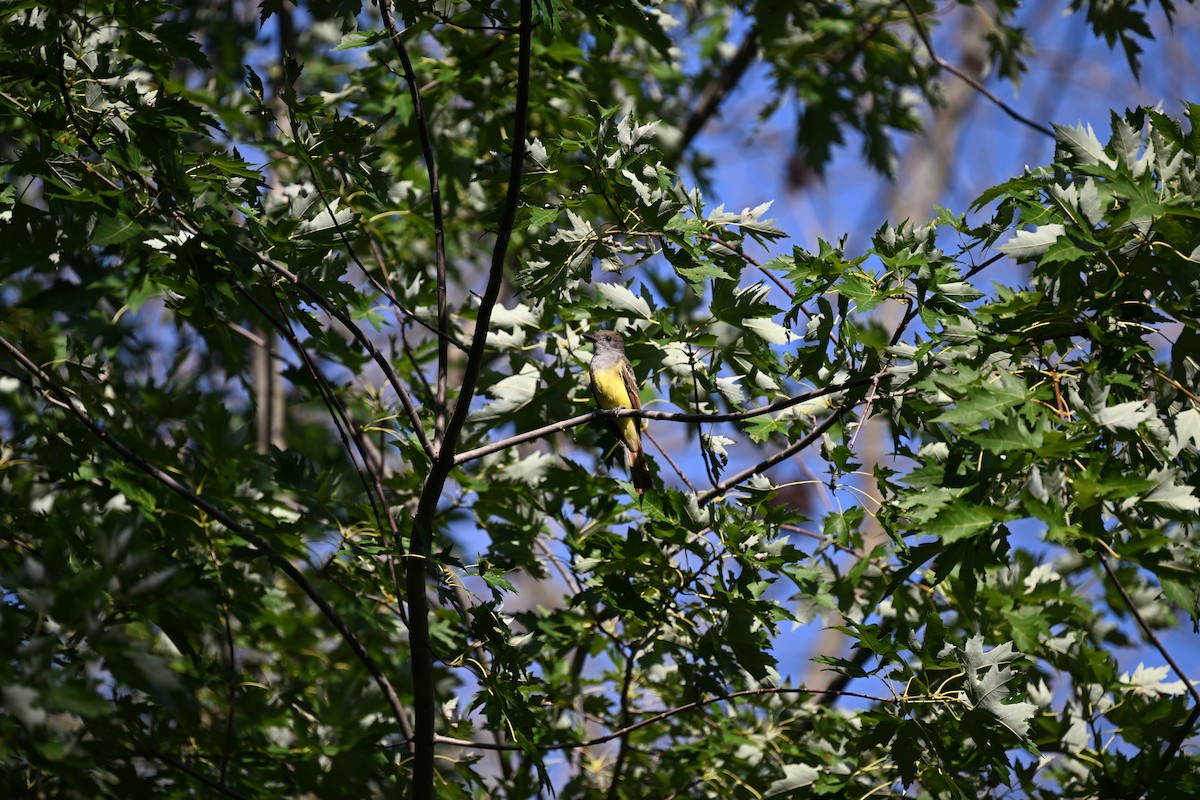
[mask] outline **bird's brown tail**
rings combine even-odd
[[[652,477],[646,460],[643,451],[628,450],[628,457],[630,474],[635,490],[639,495],[653,487]]]

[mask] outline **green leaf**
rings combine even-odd
[[[1061,224],[1054,223],[1042,225],[1031,231],[1025,230],[1017,231],[1011,239],[995,248],[1000,252],[1010,255],[1019,262],[1036,260],[1047,252],[1065,233],[1065,227]]]
[[[802,763],[800,764],[784,764],[782,768],[784,775],[769,785],[765,793],[764,797],[772,797],[784,794],[813,784],[821,774],[820,770],[815,767]]]
[[[1137,400],[1106,407],[1092,414],[1096,422],[1112,430],[1135,430],[1140,425],[1148,420],[1156,418],[1154,411],[1146,401]]]
[[[621,284],[605,283],[597,283],[596,288],[597,293],[606,306],[620,312],[624,312],[630,316],[645,319],[651,319],[653,315],[652,309],[646,300],[633,294],[628,288]]]
[[[1023,655],[1014,650],[1010,641],[986,653],[982,650],[983,636],[975,636],[968,641],[962,652],[966,671],[968,693],[976,707],[981,708],[995,716],[998,722],[1022,740],[1029,734],[1030,720],[1037,711],[1036,705],[1026,702],[1006,703],[1012,692],[1013,685],[1017,677],[1016,672],[1007,665]]]
[[[388,39],[387,31],[381,30],[373,31],[354,31],[344,34],[341,41],[334,49],[340,51],[373,46]]]
[[[1177,482],[1178,478],[1178,471],[1170,468],[1161,468],[1150,473],[1148,478],[1155,486],[1143,496],[1140,501],[1174,511],[1192,513],[1200,509],[1200,498],[1197,498],[1191,486]],[[1133,501],[1127,501],[1127,506]]]
[[[956,400],[954,406],[935,417],[933,421],[964,426],[977,425],[983,422],[1005,418],[1005,412],[1024,403],[1026,399],[1026,389],[1020,381],[1007,377],[994,382],[986,382],[973,387],[977,390],[969,396]]]
[[[144,235],[144,229],[132,220],[121,216],[107,216],[100,219],[97,224],[93,236],[93,244],[100,247],[118,244],[140,235]]]
[[[969,438],[990,452],[1002,454],[1020,451],[1036,451],[1041,448],[1044,442],[1044,436],[1041,430],[1029,430],[1021,417],[1012,414],[1000,420],[994,420],[991,427],[973,431],[968,434]]]
[[[480,576],[488,585],[494,589],[515,593],[517,588],[501,573],[494,570],[481,571]]]
[[[991,510],[983,507],[962,502],[958,502],[943,509],[926,525],[925,530],[929,535],[936,536],[945,543],[950,543],[958,540],[977,536],[989,530],[997,520],[997,514]]]
[[[1102,145],[1089,124],[1085,127],[1081,125],[1072,127],[1058,125],[1054,126],[1058,140],[1074,158],[1074,163],[1083,166],[1088,166],[1099,164],[1111,167],[1117,166],[1115,162],[1105,153]]]
[[[488,388],[488,394],[495,399],[470,413],[474,421],[494,420],[507,417],[525,407],[536,399],[541,380],[539,371],[532,365],[527,364],[519,373],[498,379]]]

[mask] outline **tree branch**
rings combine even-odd
[[[1107,576],[1117,590],[1124,604],[1148,641],[1160,654],[1186,687],[1194,702],[1191,712],[1176,736],[1164,751],[1161,763],[1161,769],[1165,769],[1182,747],[1200,716],[1200,689],[1192,682],[1149,626],[1125,588],[1103,552],[1097,551],[1097,556]]]
[[[628,649],[621,687],[619,691],[621,724],[623,729],[628,729],[630,714],[630,695],[638,650],[638,646],[635,642]],[[606,795],[606,800],[616,800],[621,782],[621,777],[629,746],[629,737],[623,734],[619,739],[617,756],[614,762],[608,791]]]
[[[696,413],[654,411],[646,409],[597,409],[585,414],[559,421],[455,455],[454,462],[457,466],[502,450],[583,424],[598,419],[605,420],[629,418],[687,423],[720,422],[738,421],[781,411],[826,395],[834,394],[856,386],[868,385],[877,380],[883,380],[892,376],[891,370],[886,370],[875,375],[858,377],[749,410],[708,414]]]
[[[654,713],[649,717],[593,739],[535,745],[541,751],[554,751],[592,747],[603,744],[669,718],[714,704],[751,696],[791,694],[832,695],[857,698],[880,703],[896,703],[914,698],[890,698],[840,690],[779,687],[770,687],[740,691],[696,701]],[[438,743],[484,750],[504,750],[515,751],[524,749],[521,745],[498,745],[488,742],[478,742],[439,735],[435,738]]]
[[[925,47],[931,60],[941,68],[951,73],[986,97],[1013,120],[1054,139],[1053,131],[1041,124],[1021,114],[1003,101],[973,77],[937,55],[926,30],[910,0],[903,0],[918,35]]]
[[[1163,657],[1182,681],[1195,702],[1200,706],[1200,690],[1187,676],[1155,634],[1143,617],[1117,575],[1112,568],[1103,552],[1097,551],[1097,556],[1107,575],[1117,590],[1130,613],[1147,639]]]
[[[753,25],[746,35],[738,49],[721,72],[706,85],[699,98],[695,107],[683,126],[679,150],[679,154],[683,154],[703,128],[716,113],[720,105],[745,74],[758,52],[758,27]]]
[[[354,423],[348,410],[334,391],[318,364],[298,337],[277,296],[282,322],[274,320],[252,295],[243,289],[243,293],[278,330],[286,336],[300,357],[313,380],[342,441],[343,448],[349,456],[366,494],[386,548],[396,543],[399,556],[403,556],[398,527],[392,514],[382,482],[383,458],[369,447],[360,427]],[[388,556],[386,563],[396,597],[400,597],[400,588],[394,558]],[[350,442],[351,438],[355,444],[352,449]],[[386,534],[385,530],[390,531],[390,537]]]
[[[426,455],[432,459],[433,448],[425,432],[415,405],[408,392],[400,382],[389,362],[346,314],[308,283],[279,263],[249,247],[235,245],[242,248],[254,261],[276,273],[304,291],[319,307],[342,324],[351,335],[366,351],[380,368],[399,399],[412,426],[414,434]],[[182,230],[210,245],[218,252],[224,252],[222,244],[213,240],[201,227],[193,223],[176,207],[171,214]],[[93,165],[75,156],[98,179],[117,192],[123,192],[124,188],[93,169]],[[157,190],[137,173],[132,173],[130,180],[136,179],[151,196],[159,197]]]
[[[231,623],[230,596],[221,573],[221,563],[209,533],[209,529],[204,529],[209,558],[212,564],[214,577],[220,592],[220,608],[228,665],[229,712],[226,716],[224,737],[219,765],[219,785],[224,786],[227,780],[230,759],[234,747],[236,724],[236,712],[238,692],[238,668],[236,647]]]
[[[441,449],[444,430],[449,360],[448,354],[449,318],[447,303],[445,236],[445,222],[443,216],[438,173],[429,124],[424,109],[411,60],[395,23],[391,0],[379,0],[379,8],[390,39],[401,63],[414,109],[414,118],[429,181],[435,244],[435,269],[437,290],[438,338],[438,361],[434,448]]]
[[[413,517],[409,552],[411,557],[406,563],[406,590],[410,614],[409,634],[412,651],[412,675],[416,718],[411,797],[415,800],[430,800],[433,796],[436,695],[429,627],[429,604],[427,592],[430,577],[429,562],[438,505],[447,478],[456,465],[454,450],[467,418],[485,356],[487,333],[503,281],[504,268],[521,192],[521,178],[525,157],[531,70],[532,0],[521,0],[518,62],[509,181],[493,251],[487,284],[482,295],[460,391],[451,417],[442,435],[435,444],[434,457]]]
[[[706,474],[711,486],[716,486],[718,482],[718,475],[713,463],[713,458],[703,440],[703,433],[700,422],[697,426],[697,443]],[[692,385],[692,403],[695,408],[701,408],[700,391],[696,364],[697,358],[690,342],[686,349],[688,357],[689,375]]]
[[[698,505],[702,507],[716,498],[723,495],[735,486],[756,474],[761,473],[796,454],[816,441],[846,413],[853,405],[844,404],[820,423],[805,437],[755,465],[727,478],[712,489],[700,494],[697,498]]]
[[[416,323],[434,335],[462,350],[467,350],[447,329],[443,330],[427,322],[406,306],[396,297],[390,285],[386,285],[375,277],[358,256],[343,225],[337,222],[335,212],[325,190],[321,184],[320,174],[316,168],[311,154],[302,138],[295,135],[293,142],[304,157],[304,162],[316,191],[322,202],[326,212],[334,223],[334,229],[348,256],[371,285],[390,302],[392,306],[406,318]],[[379,257],[380,268],[387,280],[381,252],[365,229],[364,234],[369,246]],[[289,108],[289,123],[294,131],[299,126]]]
[[[157,761],[190,777],[220,795],[235,800],[250,800],[247,796],[233,790],[226,786],[223,781],[215,781],[180,761],[166,754],[153,750],[144,750],[143,755],[147,758]]]
[[[432,459],[435,451],[425,432],[415,405],[387,359],[344,311],[340,309],[308,283],[276,261],[249,248],[248,253],[260,264],[266,267],[301,289],[320,307],[344,326],[351,335],[366,351],[381,369],[388,383],[396,393],[405,411],[423,451]],[[181,218],[177,218],[194,234],[212,243],[201,231]]]

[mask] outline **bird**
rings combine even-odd
[[[641,404],[637,382],[631,363],[625,354],[623,336],[613,331],[602,330],[582,336],[595,345],[589,368],[592,392],[599,408],[608,410],[622,408],[641,409]],[[627,417],[605,420],[608,426],[626,450],[631,479],[636,492],[640,495],[653,486],[651,474],[643,451],[641,431],[643,420]]]

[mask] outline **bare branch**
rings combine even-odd
[[[1107,576],[1120,595],[1124,604],[1148,641],[1160,654],[1186,687],[1194,702],[1193,709],[1174,739],[1164,751],[1161,765],[1164,769],[1180,750],[1184,742],[1190,735],[1200,715],[1200,690],[1188,677],[1145,620],[1103,552],[1097,551],[1097,556]]]
[[[818,690],[799,687],[771,687],[740,691],[696,701],[654,713],[649,717],[593,739],[537,745],[538,749],[545,751],[554,751],[592,747],[603,744],[669,718],[714,704],[751,696],[792,694],[831,695],[857,698],[880,703],[895,703],[914,698],[891,698],[838,690]],[[439,735],[435,739],[438,743],[485,750],[521,750],[523,746],[515,745],[498,746],[487,742],[477,742]]]
[[[875,375],[858,377],[756,408],[742,411],[705,414],[699,413],[667,412],[644,409],[597,409],[586,414],[559,421],[455,455],[454,462],[456,466],[526,442],[545,437],[597,419],[607,419],[632,418],[686,423],[721,422],[738,421],[781,411],[826,395],[834,394],[854,387],[884,380],[892,376],[891,370],[886,370]]]
[[[413,517],[409,552],[412,557],[406,562],[406,590],[410,615],[409,624],[415,714],[416,718],[411,797],[415,800],[427,800],[433,797],[435,746],[436,687],[433,672],[433,652],[430,640],[428,586],[430,575],[428,559],[433,537],[433,526],[446,480],[455,466],[454,450],[467,418],[485,357],[488,327],[503,282],[504,268],[521,192],[521,179],[525,157],[531,70],[532,0],[522,0],[520,6],[520,27],[516,95],[512,133],[512,149],[508,186],[493,251],[487,284],[482,296],[460,390],[451,418],[435,444],[434,457]],[[444,372],[439,370],[439,382],[444,380]]]
[[[974,78],[947,61],[938,56],[934,48],[926,30],[910,0],[903,0],[917,33],[924,45],[931,60],[941,68],[951,73],[968,84],[995,104],[1006,114],[1018,122],[1049,137],[1054,138],[1053,131],[1041,124],[1024,116],[1007,104]]]
[[[438,452],[439,458],[448,469],[454,466],[453,450],[468,415],[483,362],[490,319],[503,283],[504,269],[521,193],[521,181],[525,159],[531,70],[531,0],[521,0],[521,32],[518,63],[517,88],[512,139],[512,149],[507,191],[494,246],[487,285],[482,295],[476,321],[476,327],[468,357],[458,400],[446,431],[444,445],[446,452]]]
[[[667,461],[672,470],[687,487],[693,493],[697,491],[694,485],[692,484],[683,470],[675,461],[668,450],[661,445],[649,430],[644,430],[642,435],[653,443],[661,456]]]
[[[394,19],[391,0],[379,0],[379,8],[390,39],[400,61],[413,105],[414,116],[430,186],[435,246],[435,268],[437,292],[438,335],[438,358],[436,412],[434,432],[435,448],[440,449],[444,432],[449,358],[448,354],[449,318],[447,303],[445,237],[445,230],[437,166],[428,119],[425,114],[413,66]]]

